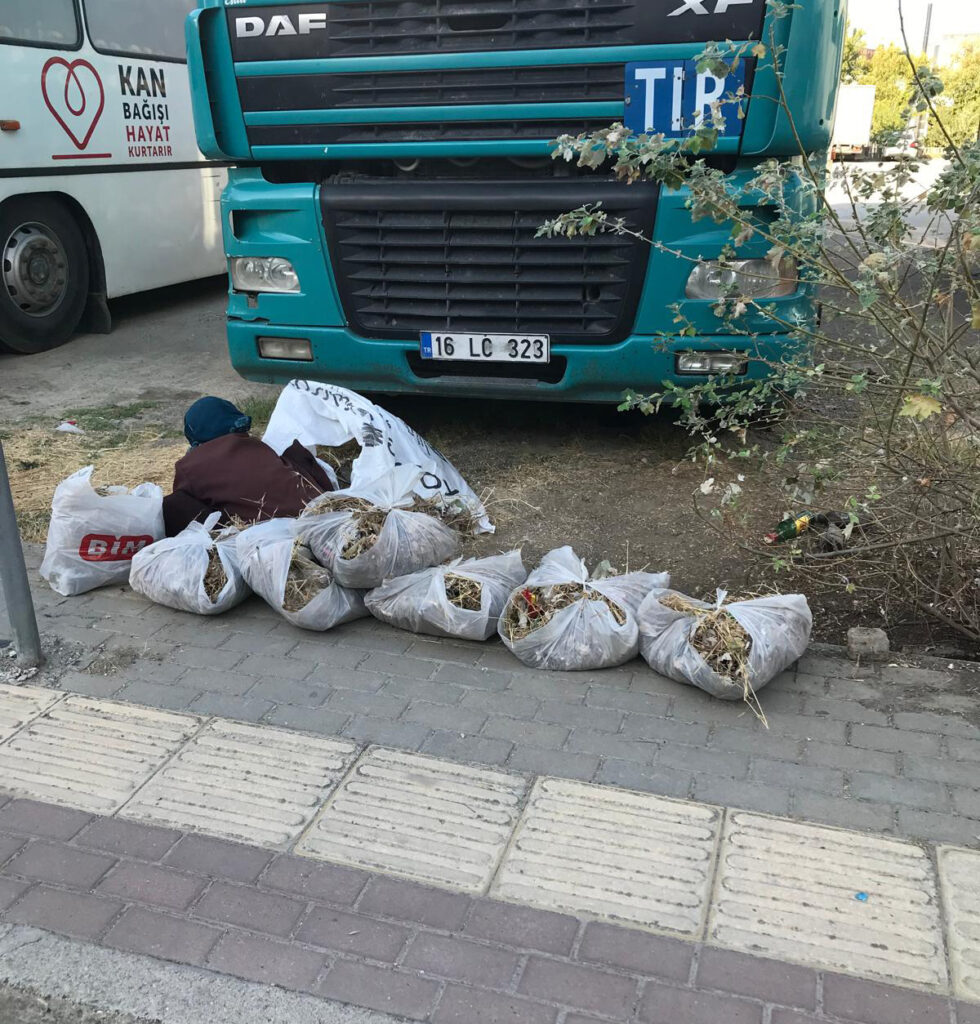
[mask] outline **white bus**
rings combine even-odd
[[[196,0],[0,0],[0,348],[32,354],[66,342],[80,324],[92,330],[109,330],[108,298],[222,273],[226,270],[221,237],[219,200],[227,172],[202,157],[196,145],[185,56],[184,19]]]

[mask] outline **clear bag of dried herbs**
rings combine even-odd
[[[331,570],[318,563],[304,542],[301,519],[273,519],[248,528],[239,535],[238,552],[243,573],[251,588],[293,625],[309,630],[324,631],[338,625],[367,615],[362,592],[340,586]]]
[[[237,529],[216,529],[221,513],[215,512],[203,522],[192,522],[176,536],[162,539],[140,550],[132,559],[129,579],[132,589],[158,604],[179,610],[204,615],[220,614],[242,602],[251,592],[241,572],[237,552]]]
[[[482,558],[460,559],[389,580],[366,596],[366,605],[373,616],[391,625],[417,633],[482,641],[496,633],[499,616],[513,588],[524,581],[527,575],[519,550]]]
[[[638,648],[637,608],[649,592],[669,585],[669,574],[640,572],[604,576],[600,579],[590,577],[583,561],[567,546],[549,552],[523,585],[513,591],[500,618],[498,631],[504,642],[521,661],[533,668],[567,671],[599,669],[623,664],[636,656]]]

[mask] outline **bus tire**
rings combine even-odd
[[[12,352],[28,354],[49,350],[68,342],[79,324],[86,305],[90,272],[86,245],[79,225],[62,203],[48,196],[22,196],[9,201],[0,208],[0,343]]]

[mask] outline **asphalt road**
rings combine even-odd
[[[211,392],[233,399],[259,393],[275,394],[274,389],[242,380],[230,366],[224,329],[225,277],[195,282],[118,299],[110,304],[114,325],[110,335],[86,334],[77,336],[67,346],[31,356],[0,354],[0,379],[4,384],[0,400],[0,423],[37,416],[58,418],[64,409],[126,403],[138,400],[163,402],[189,400]]]

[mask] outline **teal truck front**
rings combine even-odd
[[[751,98],[742,118],[731,117],[708,160],[740,186],[762,159],[826,148],[832,127],[845,19],[844,0],[799,0],[778,18],[764,0],[330,0],[266,3],[256,0],[204,0],[188,19],[188,50],[199,145],[207,157],[234,163],[221,207],[229,269],[228,336],[233,365],[248,379],[281,383],[296,376],[329,380],[358,390],[619,402],[625,389],[654,390],[666,381],[689,383],[713,371],[758,378],[789,344],[772,322],[747,325],[763,332],[751,349],[715,315],[712,278],[691,279],[691,263],[634,237],[537,238],[544,220],[596,201],[639,233],[689,257],[711,259],[731,240],[728,227],[690,219],[685,191],[616,182],[607,170],[586,170],[551,158],[551,140],[624,121],[632,129],[680,136],[720,98],[743,86]],[[711,40],[775,42],[782,55],[784,110],[770,62],[749,57],[728,79],[697,71],[695,59]],[[785,323],[805,323],[814,317],[813,298],[801,284],[773,301]],[[673,337],[677,303],[697,336]],[[739,255],[760,258],[767,247],[760,239]]]

